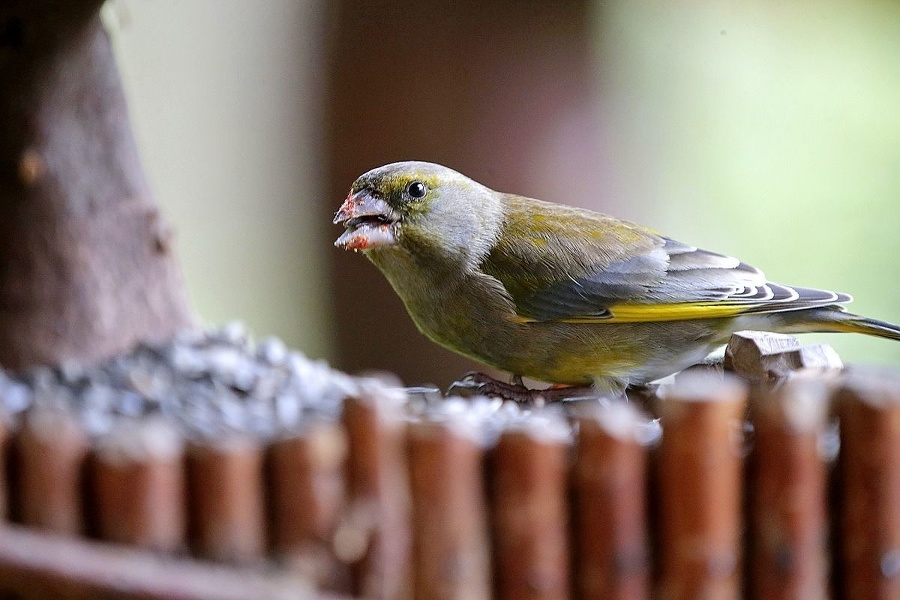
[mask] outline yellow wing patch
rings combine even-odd
[[[632,323],[674,321],[732,317],[751,311],[757,305],[737,304],[728,304],[720,302],[695,302],[693,303],[651,304],[617,304],[609,307],[609,316],[592,316],[576,317],[554,320],[554,322],[571,323],[594,323],[598,324],[615,323]],[[523,323],[532,323],[538,320],[525,317],[520,317],[519,321]]]

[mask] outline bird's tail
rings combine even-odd
[[[797,311],[797,317],[803,316],[798,319],[794,319],[781,330],[787,333],[799,333],[844,332],[865,334],[900,341],[900,326],[887,322],[869,318],[846,312],[837,307],[824,307],[809,310]]]
[[[851,314],[846,314],[846,320],[836,322],[838,326],[838,331],[842,331],[872,335],[889,339],[900,341],[900,327],[891,323],[887,322]]]

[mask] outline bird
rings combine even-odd
[[[846,312],[849,294],[769,282],[761,270],[735,258],[682,243],[646,227],[594,211],[495,191],[441,164],[407,160],[372,169],[356,179],[332,222],[345,228],[334,246],[362,253],[384,274],[419,330],[432,341],[483,364],[509,373],[516,386],[526,377],[561,386],[587,386],[606,394],[622,393],[626,388],[646,385],[700,363],[727,343],[732,333],[746,329],[780,333],[853,332],[900,340],[900,326]]]

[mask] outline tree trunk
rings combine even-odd
[[[152,200],[140,164],[110,43],[98,16],[102,1],[7,0],[0,5],[0,366],[17,369],[39,364],[90,363],[127,349],[140,340],[165,338],[193,322],[171,247],[171,235]]]

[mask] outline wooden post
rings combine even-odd
[[[361,392],[358,397],[348,399],[344,405],[343,423],[348,435],[349,449],[347,472],[350,500],[346,518],[337,531],[334,544],[338,557],[354,566],[355,594],[368,598],[399,599],[411,597],[410,561],[412,541],[410,519],[410,505],[406,455],[406,424],[401,410],[405,394],[380,389]]]
[[[347,506],[344,470],[347,452],[347,439],[343,428],[337,423],[321,421],[311,424],[302,431],[274,442],[268,451],[272,516],[271,533],[272,545],[277,557],[326,589],[349,589],[349,572],[335,556],[332,545],[340,517]]]
[[[450,417],[445,420],[413,423],[410,428],[409,452],[414,532],[414,597],[418,600],[462,598],[474,600],[491,598],[490,554],[486,500],[483,485],[483,444],[461,419]]]
[[[792,377],[774,391],[753,393],[750,413],[754,427],[754,444],[750,459],[751,563],[749,580],[752,597],[762,600],[797,598],[824,598],[829,597],[827,533],[827,466],[820,447],[828,413],[831,387],[821,374],[805,372]]]
[[[870,369],[850,370],[836,395],[841,431],[841,448],[839,458],[842,486],[839,499],[840,507],[841,566],[844,597],[849,600],[868,598],[900,598],[900,467],[900,377],[895,372]]]
[[[187,500],[184,467],[184,442],[178,433],[168,424],[160,420],[152,420],[117,423],[111,433],[99,439],[95,447],[92,474],[97,520],[101,537],[105,540],[167,552],[176,552],[184,547],[186,539],[186,508]]]
[[[570,446],[570,427],[559,417],[533,415],[503,432],[492,454],[491,469],[494,535],[497,597],[503,600],[536,599],[567,599],[570,594],[570,553],[568,537],[568,458]]]
[[[85,526],[83,499],[83,477],[89,446],[88,438],[75,416],[62,410],[41,408],[33,410],[26,415],[24,422],[16,437],[16,449],[18,485],[17,515],[23,524],[62,534],[75,535],[83,533]]]
[[[649,595],[649,555],[647,535],[647,450],[639,440],[639,429],[649,418],[631,404],[615,402],[607,407],[596,405],[580,413],[578,420],[579,432],[575,449],[575,462],[572,479],[574,505],[573,518],[573,535],[575,542],[575,568],[577,597],[583,600],[641,600]]]
[[[682,374],[664,393],[664,399],[658,404],[663,432],[657,463],[661,514],[659,523],[661,566],[659,597],[668,600],[696,598],[738,598],[740,594],[741,498],[742,427],[746,403],[746,387],[733,378],[695,372]]]
[[[201,557],[239,564],[254,564],[265,558],[266,545],[264,508],[263,455],[260,443],[241,434],[223,434],[219,439],[191,443],[188,450],[188,471],[191,543],[195,552]]]

